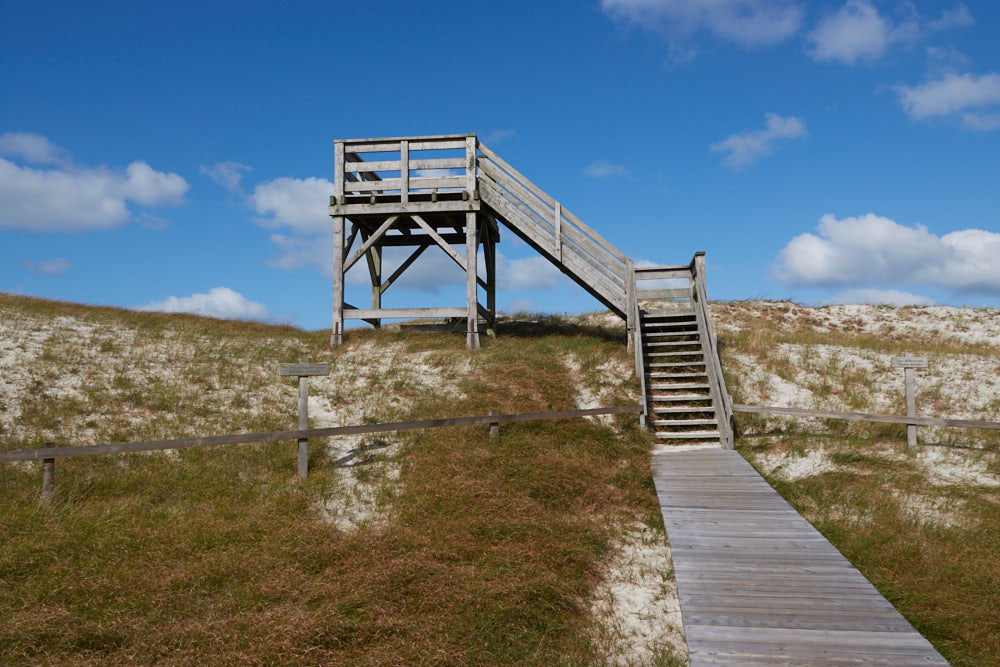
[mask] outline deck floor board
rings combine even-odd
[[[704,449],[672,452],[662,450],[653,456],[654,479],[671,549],[691,665],[766,665],[789,664],[832,665],[880,664],[903,665],[945,665],[949,664],[829,542],[771,488],[763,478],[735,451]]]

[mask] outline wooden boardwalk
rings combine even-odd
[[[785,502],[737,452],[719,448],[657,453],[653,458],[654,478],[672,554],[691,665],[820,665],[835,664],[948,665],[933,648],[818,531]]]

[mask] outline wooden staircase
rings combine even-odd
[[[651,267],[635,269],[636,328],[635,333],[636,371],[641,380],[644,425],[664,444],[717,443],[730,450],[733,445],[731,400],[726,389],[704,291],[704,254],[699,252],[688,266]],[[688,287],[669,289],[641,289],[641,281],[687,279]]]

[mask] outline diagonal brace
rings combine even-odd
[[[458,254],[451,245],[446,242],[435,230],[418,215],[412,214],[410,217],[433,238],[436,243],[464,270],[466,270],[466,263]]]
[[[388,218],[376,231],[372,236],[368,238],[365,242],[344,265],[343,272],[346,273],[361,257],[367,253],[368,249],[384,236],[384,235],[400,216],[396,215]]]

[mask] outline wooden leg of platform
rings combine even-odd
[[[333,267],[333,306],[331,340],[331,347],[336,347],[343,343],[344,279],[344,226],[345,218],[341,216],[333,216],[334,228]]]
[[[477,277],[478,267],[477,262],[478,246],[476,230],[477,217],[475,212],[467,212],[466,217],[466,262],[467,284],[467,305],[468,309],[467,322],[467,348],[475,349],[480,347],[480,342],[478,328],[478,290]]]

